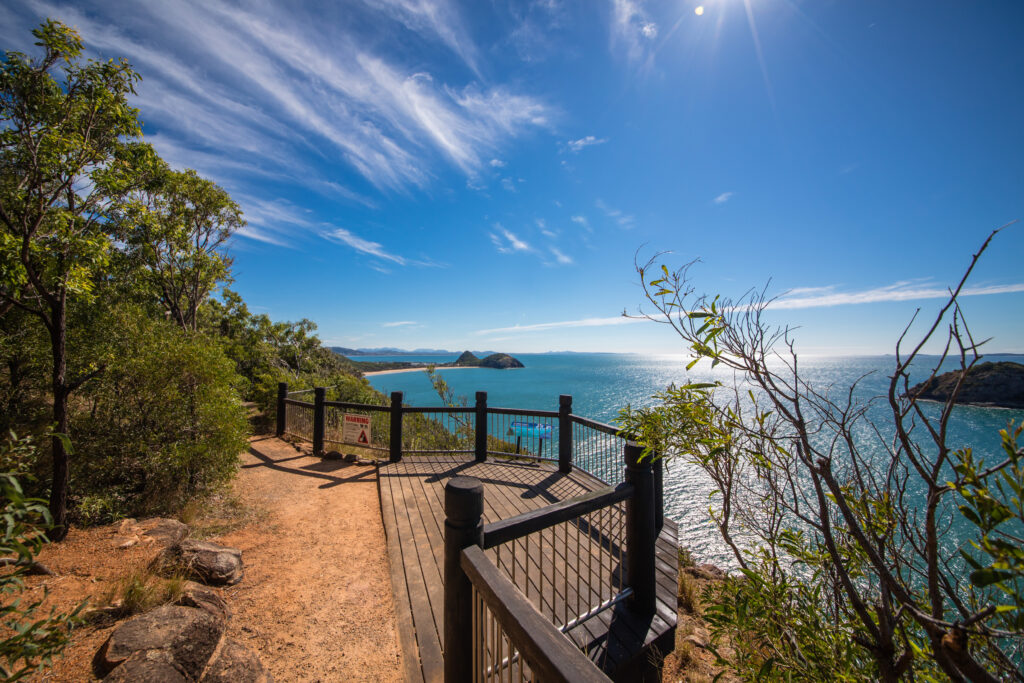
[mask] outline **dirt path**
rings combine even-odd
[[[246,575],[240,584],[222,590],[233,612],[227,634],[257,650],[276,681],[402,681],[402,665],[374,467],[313,458],[309,452],[273,438],[256,438],[241,459],[241,468],[233,485],[235,494],[246,506],[246,525],[211,540],[242,549]],[[144,572],[156,551],[142,544],[119,550],[118,525],[72,530],[65,542],[45,547],[39,559],[56,572],[52,577],[29,577],[26,599],[41,598],[49,590],[46,606],[68,611],[88,597],[90,606],[103,606],[106,593],[130,572]],[[76,630],[71,643],[52,668],[31,680],[62,682],[93,680],[91,658],[117,624],[91,622]],[[213,518],[199,522],[217,525],[221,520]]]
[[[401,681],[401,666],[383,527],[381,520],[374,468],[318,459],[276,439],[256,439],[243,457],[235,491],[244,500],[266,511],[262,521],[215,539],[244,551],[245,579],[225,593],[234,614],[229,626],[229,635],[255,648],[278,681]]]

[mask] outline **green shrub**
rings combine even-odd
[[[248,432],[246,416],[236,389],[237,377],[233,365],[219,345],[200,334],[186,332],[170,324],[124,313],[112,353],[113,363],[88,387],[89,410],[80,412],[75,423],[76,456],[73,460],[72,494],[79,521],[97,523],[125,515],[174,512],[194,497],[206,495],[228,482],[235,472],[238,454],[246,447]]]
[[[52,611],[40,619],[37,613],[43,600],[27,601],[20,595],[24,588],[23,577],[33,564],[38,551],[47,541],[46,532],[50,527],[50,517],[43,500],[25,497],[17,475],[11,472],[0,472],[0,493],[3,500],[0,549],[0,557],[13,565],[13,569],[6,567],[0,570],[0,680],[14,681],[44,668],[61,652],[68,642],[71,630],[78,620],[79,608],[70,613],[59,613]],[[0,460],[9,461],[13,452],[24,453],[33,450],[30,441],[17,439],[12,436],[11,440],[0,449]]]

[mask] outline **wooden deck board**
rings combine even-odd
[[[443,678],[443,486],[453,476],[464,475],[479,478],[484,485],[484,523],[504,519],[603,487],[603,483],[581,470],[562,475],[551,464],[531,465],[493,459],[479,464],[467,456],[433,456],[407,456],[399,463],[382,463],[379,469],[379,487],[397,608],[411,611],[411,618],[399,619],[400,640],[404,650],[412,645],[417,652],[404,652],[408,660],[419,665],[406,667],[407,677],[434,682]],[[528,547],[520,540],[516,548],[490,549],[487,554],[511,576],[537,608],[560,623],[577,615],[577,606],[589,607],[610,596],[608,582],[620,569],[617,555],[611,559],[597,544],[608,544],[621,533],[622,518],[611,512],[590,528],[565,524],[530,538]],[[649,620],[639,620],[623,603],[573,628],[568,635],[605,671],[613,675],[631,662],[641,651],[674,630],[677,576],[676,526],[667,520],[657,545],[657,576],[658,613]],[[582,566],[589,560],[593,574],[587,577]],[[596,565],[603,559],[599,575]]]

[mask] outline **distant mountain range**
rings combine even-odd
[[[331,350],[340,355],[349,357],[356,356],[364,356],[385,355],[389,356],[406,355],[458,355],[462,351],[454,351],[439,349],[420,348],[412,350],[408,350],[391,347],[365,348],[354,349],[345,347],[330,347]],[[494,354],[494,351],[472,351],[477,356],[486,356]]]

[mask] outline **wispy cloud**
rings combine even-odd
[[[951,293],[948,289],[937,285],[919,281],[900,281],[890,285],[864,290],[843,292],[835,291],[836,287],[802,288],[791,290],[771,303],[770,307],[774,309],[799,309],[875,303],[948,298]],[[1015,284],[972,286],[961,289],[960,296],[980,296],[1024,292],[1024,282]]]
[[[574,153],[578,153],[586,147],[603,144],[607,142],[607,138],[597,138],[591,134],[582,138],[567,141],[566,145],[569,150]]]
[[[502,168],[506,166],[506,162],[497,158],[493,158],[488,162],[491,167],[496,168]]]
[[[616,222],[621,228],[630,229],[635,226],[635,217],[607,205],[603,200],[599,199],[595,202],[595,206]]]
[[[888,286],[852,292],[835,292],[832,287],[799,288],[792,290],[770,304],[771,309],[798,309],[914,300],[941,299],[949,296],[949,290],[938,286],[910,281],[901,281]],[[616,316],[612,317],[596,317],[478,330],[474,334],[485,335],[538,332],[561,329],[615,326],[645,321],[644,318]],[[1024,292],[1024,283],[1000,285],[987,285],[963,288],[959,296],[980,296]],[[808,296],[792,296],[797,292],[812,295]]]
[[[528,252],[533,250],[529,244],[510,231],[506,229],[499,223],[494,223],[495,232],[490,233],[490,237],[492,242],[500,253]]]
[[[399,327],[414,326],[419,324],[415,321],[397,321],[391,322],[382,323],[382,327],[387,328],[394,328]]]
[[[401,266],[410,265],[434,265],[427,262],[411,260],[407,258],[390,252],[381,244],[358,236],[347,229],[336,227],[328,231],[323,232],[322,236],[326,239],[349,247],[361,253],[376,257],[380,259],[394,263]]]
[[[458,55],[472,70],[477,71],[477,50],[464,28],[460,15],[450,3],[442,0],[362,0],[368,5],[383,10],[399,21],[412,31],[422,34],[432,35]]]
[[[474,333],[478,335],[485,335],[534,332],[558,329],[589,327],[602,327],[629,324],[642,321],[635,318],[629,318],[621,316],[613,317],[598,317],[564,321],[543,323],[479,330]]]
[[[94,57],[126,56],[143,75],[136,102],[147,125],[160,133],[149,137],[160,153],[177,166],[194,167],[233,190],[270,178],[299,191],[314,191],[344,203],[372,204],[367,191],[404,192],[428,186],[444,166],[453,166],[469,176],[486,166],[500,149],[529,130],[550,125],[554,111],[537,97],[478,77],[479,53],[468,34],[460,14],[450,0],[372,0],[316,9],[261,3],[247,6],[244,12],[227,0],[179,0],[173,3],[130,3],[117,0],[93,4],[87,12],[69,0],[16,0],[6,8],[14,24],[3,33],[22,36],[8,47],[31,50],[28,30],[46,16],[56,16],[78,29]],[[384,51],[381,33],[402,36],[402,32],[446,45],[474,72],[456,86],[439,80],[421,60],[411,61],[401,51]],[[380,27],[376,32],[355,27]]]
[[[735,193],[730,191],[728,192],[724,192],[715,197],[713,200],[714,203],[720,205],[725,203],[729,201],[734,194]]]
[[[548,227],[547,223],[543,218],[539,218],[534,221],[542,234],[551,239],[554,239],[558,237],[558,232]]]
[[[573,259],[556,248],[557,247],[551,246],[550,250],[552,254],[555,258],[558,263],[564,265],[568,265],[573,263]]]
[[[611,40],[613,48],[623,49],[630,62],[649,64],[652,54],[652,44],[658,33],[658,25],[650,19],[643,7],[642,0],[611,0]]]
[[[506,177],[501,179],[501,184],[504,189],[509,192],[513,193],[517,191],[515,184],[511,178]]]
[[[579,225],[589,232],[592,232],[592,229],[587,218],[581,215],[573,215],[570,220],[575,223]]]

